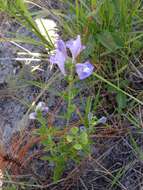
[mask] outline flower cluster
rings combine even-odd
[[[38,111],[42,112],[42,114],[44,114],[48,113],[49,109],[44,102],[39,102],[36,107],[35,110],[36,111],[29,114],[29,119],[34,120],[38,119],[37,118]]]
[[[68,57],[67,51],[67,47],[70,51],[72,56],[72,63],[75,63],[77,64],[75,65],[76,73],[77,73],[80,80],[82,80],[88,77],[92,74],[94,67],[89,61],[87,61],[84,63],[76,63],[76,57],[81,53],[81,51],[85,49],[85,45],[84,47],[81,43],[81,40],[80,35],[78,35],[76,40],[72,39],[66,42],[62,41],[64,40],[58,40],[57,42],[57,46],[54,55],[51,55],[50,58],[50,62],[52,65],[56,63],[63,75],[66,75],[65,67],[65,63]]]

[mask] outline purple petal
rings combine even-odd
[[[49,61],[52,65],[55,64],[55,55],[51,55]]]
[[[36,107],[35,111],[38,111],[39,109],[41,112],[46,105],[44,102],[39,102]]]
[[[48,113],[49,109],[46,105],[45,102],[39,102],[36,107],[35,111],[37,112],[39,110],[43,112]]]
[[[67,54],[65,42],[62,40],[58,40],[57,43],[57,49],[63,53],[66,58],[67,56]]]
[[[81,44],[81,40],[80,35],[78,35],[76,40],[73,40],[73,39],[66,42],[66,43],[67,48],[69,48],[72,54],[73,59],[75,59],[80,53],[83,49],[86,49],[84,48],[86,47]]]
[[[91,63],[87,61],[88,62],[82,63],[77,63],[76,66],[76,71],[80,80],[82,80],[88,77],[92,74],[94,67]]]
[[[37,115],[36,112],[33,112],[29,114],[29,119],[34,120],[36,120]]]
[[[49,107],[44,107],[43,111],[46,113],[50,112],[49,111]]]
[[[82,126],[79,127],[80,131],[81,132],[86,131],[86,127],[82,125]]]
[[[59,68],[62,73],[62,74],[66,75],[65,68],[66,55],[61,51],[58,49],[56,49],[55,55],[51,55],[50,58],[51,65],[52,64],[57,64]]]
[[[98,120],[98,123],[105,124],[107,121],[107,117],[103,116]]]

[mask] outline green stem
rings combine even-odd
[[[94,76],[105,83],[117,90],[117,91],[122,93],[129,97],[138,103],[142,105],[143,105],[143,102],[138,99],[135,97],[126,92],[115,85],[106,79],[94,72],[93,75]]]
[[[67,121],[66,125],[68,128],[70,118],[71,116],[71,112],[72,98],[72,94],[73,80],[73,65],[74,64],[70,65],[70,73],[68,79],[69,83],[68,92],[68,101],[67,116]]]

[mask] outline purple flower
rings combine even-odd
[[[29,119],[32,120],[36,120],[37,114],[36,112],[33,112],[29,114]]]
[[[79,127],[81,133],[82,132],[87,130],[85,126],[84,127],[83,125]]]
[[[107,121],[107,117],[103,116],[98,120],[98,123],[103,124],[105,124]]]
[[[50,56],[50,62],[53,66],[53,64],[57,64],[59,68],[62,73],[62,74],[66,75],[65,66],[66,59],[68,58],[67,51],[66,47],[70,49],[72,56],[73,62],[75,62],[75,60],[82,50],[86,48],[81,43],[81,39],[79,34],[75,40],[72,39],[65,43],[63,40],[58,40],[56,46],[55,54]],[[81,80],[82,80],[88,77],[92,74],[94,66],[88,62],[84,62],[86,63],[80,63],[76,64],[76,71],[80,79]]]
[[[46,114],[49,110],[50,109],[46,106],[45,102],[39,102],[36,107],[35,111],[38,112],[36,111],[46,112]]]
[[[77,63],[76,66],[76,71],[80,80],[82,80],[88,77],[92,74],[94,67],[88,60],[87,62],[83,63]]]
[[[57,43],[57,49],[62,52],[65,56],[66,58],[67,56],[67,52],[65,42],[62,40],[58,40]]]
[[[84,48],[85,50],[85,45],[84,47],[81,43],[81,40],[80,35],[78,35],[76,40],[73,40],[73,39],[66,42],[67,49],[68,48],[69,48],[71,52],[73,60],[77,59],[76,58],[80,53]]]
[[[36,111],[29,114],[29,119],[34,120],[36,120],[37,116],[37,112],[40,111],[41,111],[43,115],[46,113],[48,113],[49,109],[44,102],[39,102],[36,107],[35,110]]]
[[[65,68],[65,63],[67,56],[65,43],[61,40],[58,40],[57,43],[57,49],[55,50],[55,54],[50,56],[50,63],[55,64],[57,64],[59,68],[63,75],[66,75]]]

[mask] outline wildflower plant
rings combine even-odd
[[[74,161],[75,163],[79,163],[81,159],[82,159],[90,153],[90,143],[88,131],[87,131],[84,126],[84,130],[77,127],[72,127],[65,131],[65,130],[60,129],[52,127],[52,128],[48,127],[47,124],[45,117],[43,115],[41,110],[39,108],[36,119],[40,122],[41,127],[37,130],[36,134],[40,135],[42,144],[44,145],[44,149],[46,153],[46,154],[42,159],[49,161],[49,165],[53,165],[54,169],[53,173],[54,171],[53,177],[54,181],[58,180],[61,176],[63,172],[66,167],[66,164],[70,161]],[[30,119],[33,119],[33,111],[32,116],[32,118],[30,113]]]
[[[80,126],[65,127],[64,129],[60,129],[55,127],[50,127],[47,125],[46,118],[46,114],[43,114],[51,111],[49,109],[44,102],[39,102],[36,107],[34,112],[32,112],[29,116],[30,119],[39,121],[40,125],[41,125],[39,129],[36,130],[36,134],[40,135],[41,141],[44,146],[44,149],[46,153],[46,155],[42,157],[43,160],[47,160],[49,163],[49,165],[53,166],[54,170],[53,171],[53,180],[56,181],[60,178],[66,168],[66,166],[70,161],[74,161],[75,164],[79,164],[81,160],[90,155],[91,154],[91,150],[92,142],[90,136],[94,131],[95,133],[95,126],[99,124],[105,124],[107,120],[107,118],[103,116],[99,119],[91,113],[88,114],[88,118],[89,126],[80,125]]]
[[[88,118],[82,120],[82,125],[76,126],[71,126],[70,123],[73,114],[76,110],[76,106],[73,102],[73,100],[77,94],[75,89],[74,84],[77,80],[83,80],[91,76],[91,75],[95,76],[99,79],[108,84],[115,89],[126,95],[139,102],[139,100],[125,92],[103,78],[93,71],[95,67],[87,60],[82,63],[78,63],[79,58],[80,54],[86,47],[82,45],[80,35],[78,35],[76,39],[72,39],[66,42],[62,40],[58,40],[56,44],[56,48],[50,56],[49,61],[52,67],[57,65],[60,71],[64,77],[68,84],[67,91],[63,93],[63,97],[67,105],[67,110],[65,114],[66,124],[60,128],[56,127],[48,127],[47,121],[45,117],[45,113],[48,115],[49,109],[45,103],[43,102],[38,103],[36,107],[35,112],[32,112],[29,116],[30,119],[36,119],[40,122],[41,126],[37,131],[41,138],[41,141],[44,147],[46,154],[43,159],[48,161],[50,165],[53,164],[53,178],[56,182],[62,175],[67,165],[70,161],[74,161],[75,164],[80,162],[83,159],[91,154],[92,141],[90,137],[96,130],[95,126],[99,124],[105,125],[107,121],[107,118],[103,116],[99,119],[90,112],[91,108],[91,100],[88,102],[87,100],[87,108],[84,118]],[[70,52],[69,54],[68,49]]]
[[[75,73],[77,73],[79,79],[82,80],[83,80],[89,77],[93,72],[94,66],[88,61],[87,61],[83,63],[77,63],[76,59],[85,48],[85,47],[81,42],[81,38],[79,34],[76,39],[72,39],[66,42],[62,41],[64,40],[58,40],[57,42],[57,46],[54,55],[51,55],[50,58],[50,62],[52,65],[57,64],[61,72],[66,78],[69,84],[68,94],[68,98],[67,117],[67,125],[68,125],[71,115],[74,111],[75,110],[75,106],[72,103],[73,95],[72,91],[74,90],[73,87]],[[68,56],[67,49],[69,49],[71,53],[71,57]],[[66,66],[67,68],[68,71],[66,71]]]
[[[87,78],[92,74],[94,67],[89,61],[82,63],[77,63],[77,58],[80,54],[86,47],[82,45],[80,35],[78,35],[76,39],[72,39],[66,42],[61,39],[57,41],[56,46],[54,53],[50,56],[49,61],[52,66],[57,65],[59,69],[64,76],[68,83],[68,90],[67,95],[65,99],[67,102],[67,112],[65,116],[67,121],[65,127],[60,129],[56,127],[49,127],[46,121],[46,115],[50,111],[45,102],[39,102],[36,107],[34,112],[30,113],[29,118],[33,120],[36,120],[40,122],[41,126],[37,131],[41,138],[41,141],[45,148],[44,148],[47,155],[43,157],[44,160],[48,160],[50,165],[51,163],[54,167],[54,173],[53,178],[55,181],[60,178],[68,162],[73,161],[76,163],[78,163],[84,158],[90,154],[91,150],[91,144],[90,135],[92,131],[91,128],[89,131],[88,127],[82,126],[70,126],[70,120],[72,117],[72,113],[76,110],[76,105],[73,104],[73,100],[75,96],[73,95],[74,87],[74,82],[79,78],[78,80],[83,80]],[[68,48],[69,49],[71,57],[68,54]],[[77,73],[78,77],[74,77]]]
[[[108,114],[112,115],[119,119],[119,123],[124,120],[118,116],[127,118],[132,121],[134,108],[139,105],[143,105],[143,101],[141,100],[142,94],[131,88],[132,85],[128,86],[129,84],[126,71],[130,69],[129,65],[131,57],[143,49],[142,18],[142,4],[141,0],[132,1],[130,0],[106,0],[102,1],[98,0],[81,0],[71,1],[67,0],[61,1],[67,5],[54,10],[51,16],[52,11],[40,10],[40,20],[37,11],[31,14],[26,5],[31,1],[17,0],[12,1],[4,0],[0,0],[0,11],[8,12],[6,13],[13,17],[30,31],[34,34],[34,38],[25,36],[17,35],[16,39],[11,38],[1,39],[0,40],[6,40],[32,44],[38,46],[44,47],[49,56],[49,60],[47,60],[47,54],[40,54],[40,59],[45,58],[47,62],[49,61],[51,68],[57,66],[67,84],[66,89],[58,94],[65,101],[66,109],[63,117],[65,121],[64,126],[50,126],[48,122],[51,109],[47,102],[41,102],[37,103],[35,110],[29,114],[29,119],[40,123],[40,127],[36,131],[36,135],[38,135],[44,148],[45,154],[41,159],[47,160],[52,169],[54,182],[60,179],[65,169],[68,169],[68,163],[78,164],[82,160],[90,155],[93,143],[92,136],[96,129],[96,125],[107,125]],[[78,111],[76,103],[74,101],[75,97],[80,96],[81,85],[78,89],[76,88],[77,82],[79,84],[88,82],[87,86],[91,87],[91,83],[94,87],[93,101],[90,94],[84,97],[86,102],[82,114]],[[56,18],[56,22],[61,29],[63,36],[69,40],[65,42],[57,35],[54,41],[51,38],[47,21],[47,12],[52,18]],[[111,106],[110,112],[106,108],[104,95],[108,98],[113,92],[116,96],[115,101],[117,105],[113,102],[113,106],[107,101],[107,107]],[[49,84],[42,85],[36,81],[36,85],[43,90],[37,100],[42,96],[43,92],[49,88]],[[71,123],[75,112],[79,117],[79,121],[75,124]],[[98,106],[103,109],[98,110],[100,117],[95,115]],[[84,42],[86,46],[81,43],[81,36],[76,34],[81,34]],[[58,78],[56,74],[50,82]],[[107,117],[101,115],[101,110],[104,112]],[[77,35],[76,40],[69,37]],[[136,126],[141,125],[135,120]],[[136,67],[137,72],[142,76]],[[30,56],[35,55],[30,52]],[[96,73],[94,71],[96,65]],[[116,177],[113,182],[115,184]],[[81,55],[83,52],[83,58]]]

